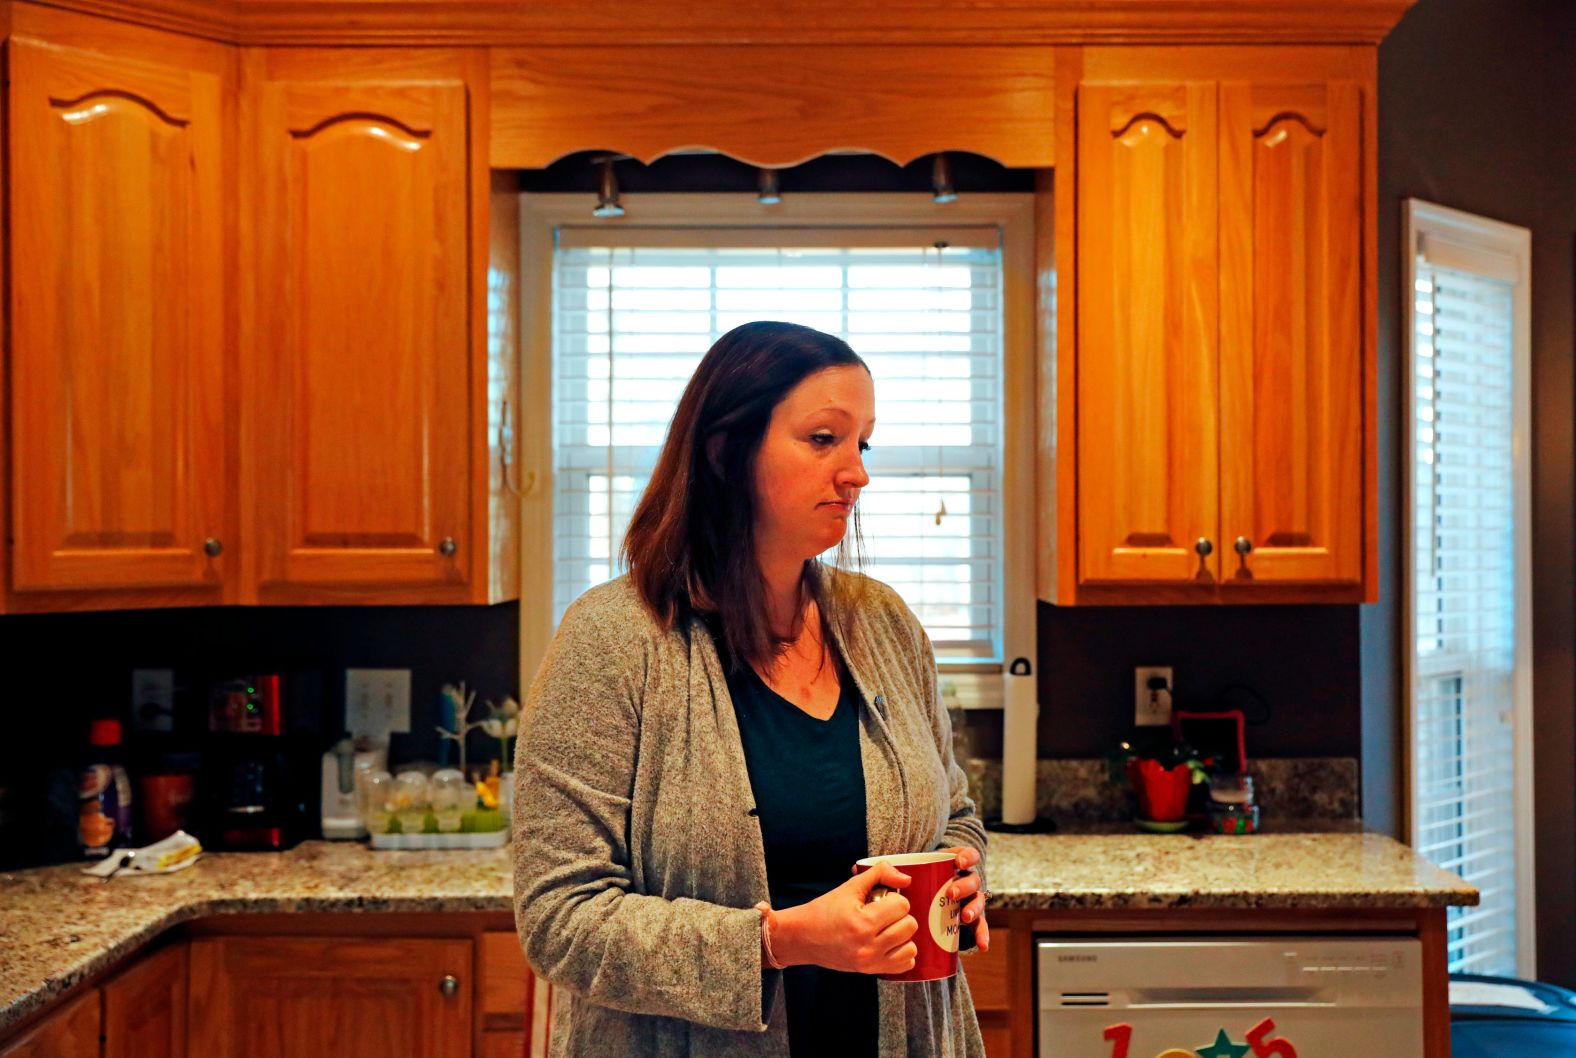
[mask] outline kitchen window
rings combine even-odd
[[[928,195],[800,195],[768,209],[749,196],[647,195],[632,198],[623,220],[595,222],[582,196],[525,195],[526,259],[533,245],[551,245],[551,265],[528,280],[533,290],[545,285],[551,398],[535,408],[549,436],[537,444],[552,471],[533,552],[553,604],[537,633],[544,643],[569,603],[588,588],[623,572],[617,560],[624,530],[656,459],[679,396],[702,355],[723,332],[751,319],[800,322],[843,337],[870,365],[876,384],[877,422],[866,464],[871,480],[860,499],[866,572],[894,586],[919,616],[966,704],[999,706],[1002,659],[1031,654],[1033,605],[1029,578],[1007,573],[1032,567],[1032,279],[1029,196],[993,194],[938,207]]]
[[[1529,283],[1531,235],[1527,230],[1413,199],[1406,202],[1407,328],[1409,355],[1406,587],[1410,838],[1416,851],[1481,890],[1479,907],[1451,907],[1446,921],[1449,970],[1535,977],[1531,704]]]

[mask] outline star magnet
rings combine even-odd
[[[1239,1044],[1233,1043],[1223,1028],[1218,1031],[1214,1044],[1196,1049],[1200,1058],[1241,1058],[1251,1049],[1247,1043]]]

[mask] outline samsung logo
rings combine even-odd
[[[1097,961],[1098,956],[1092,955],[1080,955],[1060,954],[1056,957],[1058,962],[1092,962]]]

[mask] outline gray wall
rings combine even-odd
[[[1379,336],[1381,602],[1361,608],[1363,816],[1369,824],[1401,836],[1401,684],[1401,460],[1407,456],[1398,435],[1404,401],[1400,239],[1404,198],[1417,197],[1526,227],[1532,230],[1534,680],[1538,977],[1576,988],[1576,744],[1576,669],[1573,664],[1573,378],[1573,233],[1576,229],[1576,139],[1567,127],[1576,108],[1576,5],[1566,0],[1419,0],[1379,49]]]

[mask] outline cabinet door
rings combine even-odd
[[[192,941],[188,1052],[208,1058],[420,1058],[469,1058],[472,1046],[472,942],[462,939],[235,937]]]
[[[1213,592],[1217,571],[1217,277],[1216,100],[1213,83],[1084,84],[1077,89],[1077,488],[1079,579],[1082,584],[1141,582],[1199,585]]]
[[[9,44],[11,188],[11,365],[13,589],[219,588],[229,556],[207,553],[223,546],[227,485],[223,380],[225,302],[221,164],[223,104],[221,76],[14,38]]]
[[[101,1000],[99,990],[93,989],[77,997],[18,1038],[0,1046],[0,1058],[98,1058],[101,1017]]]
[[[1221,400],[1221,520],[1224,582],[1229,585],[1296,583],[1357,584],[1362,578],[1364,412],[1363,408],[1361,107],[1359,85],[1343,81],[1311,84],[1223,83],[1221,87]]]
[[[167,947],[143,959],[102,986],[104,1002],[104,1058],[184,1058],[186,1052],[187,946],[183,943]]]
[[[256,109],[258,280],[249,358],[257,403],[250,409],[256,492],[250,499],[258,538],[258,584],[390,589],[466,584],[471,559],[468,505],[472,437],[467,90],[459,80],[291,81],[249,77],[246,92]]]

